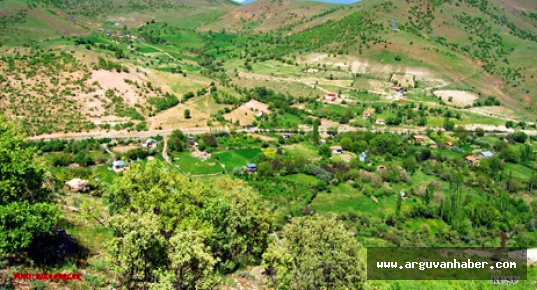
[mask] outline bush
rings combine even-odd
[[[126,158],[130,160],[144,159],[151,154],[147,151],[142,148],[136,148],[125,153],[124,156]]]

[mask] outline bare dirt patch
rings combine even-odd
[[[446,104],[454,106],[462,106],[471,105],[480,97],[475,93],[467,91],[453,90],[438,90],[433,93],[437,96],[441,98]]]
[[[268,109],[268,105],[258,101],[254,100],[250,100],[249,102],[245,103],[236,109],[229,113],[223,116],[228,121],[234,123],[238,122],[242,126],[250,125],[255,121],[256,115],[266,114],[270,114],[272,112]]]
[[[125,82],[126,79],[133,81],[143,82],[147,81],[147,79],[136,73],[115,72],[103,70],[92,71],[92,76],[90,82],[96,81],[104,91],[111,89],[112,90],[116,90],[120,93],[123,98],[125,102],[132,106],[143,101],[143,98],[139,96],[134,88],[129,84]]]
[[[406,74],[396,73],[392,75],[391,80],[393,82],[395,82],[401,86],[407,88],[414,88],[415,86],[415,76],[412,74]]]
[[[138,148],[140,146],[133,144],[129,144],[131,145],[116,146],[110,149],[113,151],[113,152],[122,154],[134,149]]]
[[[258,138],[263,141],[264,141],[270,142],[275,141],[279,140],[273,137],[270,137],[265,135],[253,133],[251,133],[247,135],[254,137],[254,138]]]
[[[503,106],[487,106],[485,107],[477,107],[469,109],[468,111],[481,115],[512,120],[516,120],[517,116],[514,110],[510,108]]]

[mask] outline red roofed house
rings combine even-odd
[[[391,91],[395,93],[402,94],[404,94],[405,91],[403,87],[397,86],[393,86],[392,88],[391,86]]]
[[[414,135],[413,138],[415,143],[418,144],[422,144],[424,142],[425,138],[424,136],[420,135]]]
[[[377,119],[376,122],[376,124],[381,125],[385,125],[385,120],[383,119]]]
[[[470,155],[468,156],[466,156],[465,159],[468,163],[474,165],[472,164],[476,164],[478,162],[478,158],[476,156]]]
[[[337,98],[336,94],[332,93],[327,93],[329,94],[325,95],[325,101],[332,102],[336,101],[336,96]]]

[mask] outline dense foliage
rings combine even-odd
[[[33,150],[26,147],[18,128],[6,122],[4,118],[0,116],[0,234],[0,253],[7,253],[19,252],[28,248],[37,236],[50,233],[55,225],[60,215],[55,205],[50,203],[50,194],[43,187],[43,168],[33,163]]]
[[[290,221],[276,237],[274,242],[263,256],[263,260],[271,283],[279,289],[362,289],[365,278],[365,250],[356,240],[353,233],[347,230],[341,222],[330,216],[314,216],[303,218],[296,218]]]
[[[219,273],[227,273],[250,262],[259,261],[267,245],[267,237],[271,229],[271,215],[255,193],[245,188],[243,184],[232,181],[225,181],[209,188],[197,182],[190,181],[175,169],[159,162],[152,162],[145,166],[135,165],[112,185],[109,190],[112,217],[111,224],[116,237],[111,241],[110,253],[113,257],[119,284],[131,287],[142,287],[159,283],[170,283],[181,289],[210,289]]]

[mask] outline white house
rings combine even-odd
[[[335,95],[337,94],[331,93],[327,93],[329,94],[325,95],[325,101],[329,102],[333,102],[336,101],[337,96]]]
[[[343,148],[340,146],[331,146],[330,149],[332,153],[332,154],[336,155],[338,154],[342,154],[343,152]]]
[[[157,148],[158,144],[158,142],[156,140],[152,139],[148,139],[143,142],[142,142],[141,146],[147,149],[152,150]]]

